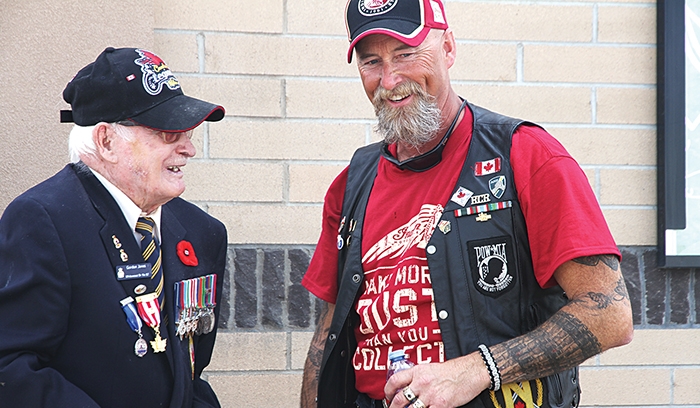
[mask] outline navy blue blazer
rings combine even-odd
[[[68,165],[57,174],[17,197],[6,209],[0,221],[0,407],[219,407],[218,401],[209,384],[199,378],[210,360],[216,333],[194,336],[195,364],[195,380],[192,379],[187,337],[182,341],[175,335],[173,287],[177,281],[217,273],[217,290],[215,314],[218,321],[226,256],[227,237],[224,225],[191,203],[177,198],[162,207],[161,242],[163,261],[166,323],[161,325],[161,335],[167,334],[167,352],[155,354],[150,346],[147,354],[141,359],[134,354],[134,344],[138,337],[127,322],[119,301],[127,296],[135,296],[132,290],[137,284],[146,284],[152,292],[150,279],[117,281],[116,268],[120,265],[144,262],[140,249],[118,205],[104,187],[84,165]],[[197,266],[187,266],[177,257],[176,246],[182,239],[191,242],[199,262]],[[142,332],[147,341],[153,340],[153,330],[144,325]],[[129,260],[124,262],[119,252],[123,249]],[[121,242],[121,249],[116,249],[113,236]]]

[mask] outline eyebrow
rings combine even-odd
[[[369,52],[365,52],[360,49],[361,47],[357,46],[359,47],[356,47],[357,55],[358,59],[363,59],[368,58],[374,56],[378,55],[377,54]],[[411,46],[403,43],[399,43],[401,44],[390,51],[391,52],[403,51],[409,49],[417,49],[418,47]]]

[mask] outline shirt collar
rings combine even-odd
[[[115,200],[120,208],[137,242],[140,242],[141,236],[135,229],[139,217],[150,217],[154,220],[155,224],[154,232],[157,240],[161,242],[160,232],[161,220],[161,212],[162,206],[159,206],[156,210],[149,214],[145,214],[128,196],[117,187],[96,171],[94,169],[90,168],[95,177],[99,180],[112,196]]]

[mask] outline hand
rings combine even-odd
[[[387,396],[394,396],[391,402],[390,408],[402,408],[410,405],[410,401],[406,398],[402,390],[408,386],[425,407],[436,408],[446,408],[460,406],[469,402],[491,385],[487,369],[478,352],[442,363],[420,364],[410,369],[398,372],[391,377],[387,383],[384,390]]]

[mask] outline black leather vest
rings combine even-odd
[[[525,222],[517,197],[510,160],[511,141],[514,130],[525,122],[503,116],[469,104],[473,117],[473,132],[466,160],[452,195],[453,199],[444,204],[444,212],[426,248],[437,313],[447,360],[474,352],[480,344],[493,345],[529,332],[546,320],[567,302],[561,287],[542,289],[535,280]],[[324,352],[319,380],[318,407],[353,407],[357,394],[352,359],[357,346],[353,329],[359,320],[354,308],[364,277],[361,261],[361,235],[366,207],[375,177],[380,156],[379,143],[358,149],[351,160],[341,217],[345,219],[339,238],[344,241],[339,254],[338,297]],[[496,393],[485,391],[466,407],[506,407],[506,400],[516,393],[539,407],[577,407],[579,398],[578,369],[574,368],[555,375],[519,385],[506,385]]]

